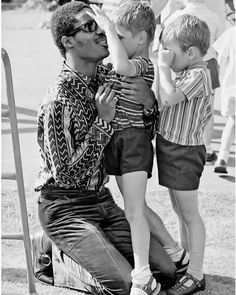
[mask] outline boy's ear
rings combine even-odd
[[[61,42],[64,47],[67,48],[73,48],[74,44],[73,43],[73,39],[70,37],[66,36],[62,36],[61,38]]]
[[[195,46],[191,46],[190,48],[189,46],[188,53],[189,59],[194,59],[198,54],[198,50]]]
[[[144,31],[140,31],[138,34],[138,42],[139,44],[143,44],[147,42],[147,33]]]

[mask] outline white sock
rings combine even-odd
[[[200,281],[203,279],[203,264],[204,254],[203,254],[199,252],[190,252],[190,258],[191,258],[187,269],[187,273],[191,274],[193,277]]]
[[[139,269],[135,269],[131,272],[132,282],[135,283],[140,284],[144,284],[148,283],[149,280],[152,275],[149,264],[148,265],[143,267]]]
[[[141,284],[139,285],[147,284],[149,281],[152,275],[149,265],[145,266],[140,269],[135,269],[131,272],[132,282],[134,284]],[[133,285],[132,285],[130,293],[130,295],[147,295],[146,291],[143,290],[139,288],[137,288]],[[160,291],[161,284],[157,283],[155,279],[154,279],[151,286],[151,289],[154,290],[158,287]]]
[[[173,262],[177,262],[181,259],[184,249],[180,244],[176,244],[178,245],[175,247],[169,248],[171,247],[164,247],[165,250],[168,255],[169,255]],[[187,254],[186,256],[188,256]]]

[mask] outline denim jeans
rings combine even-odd
[[[91,286],[91,279],[89,278],[87,283],[83,276],[83,281],[86,289],[94,293],[101,294],[128,295],[131,284],[131,272],[134,264],[130,228],[125,216],[124,212],[115,202],[109,190],[105,187],[101,193],[93,191],[79,192],[74,190],[64,189],[45,189],[41,191],[41,195],[38,202],[39,218],[42,226],[47,235],[58,248],[76,263],[95,278],[94,283],[97,286]],[[156,239],[151,236],[150,247],[150,266],[152,271],[159,279],[171,284],[174,282],[176,269],[174,264]]]

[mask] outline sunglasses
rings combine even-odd
[[[91,33],[96,31],[98,27],[97,22],[96,24],[95,20],[91,20],[86,23],[76,28],[70,32],[67,36],[72,36],[76,35],[79,31],[88,32],[86,33]]]

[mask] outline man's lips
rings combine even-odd
[[[100,46],[106,47],[106,49],[108,45],[107,44],[107,39],[105,38],[103,38],[96,41],[96,43]]]

